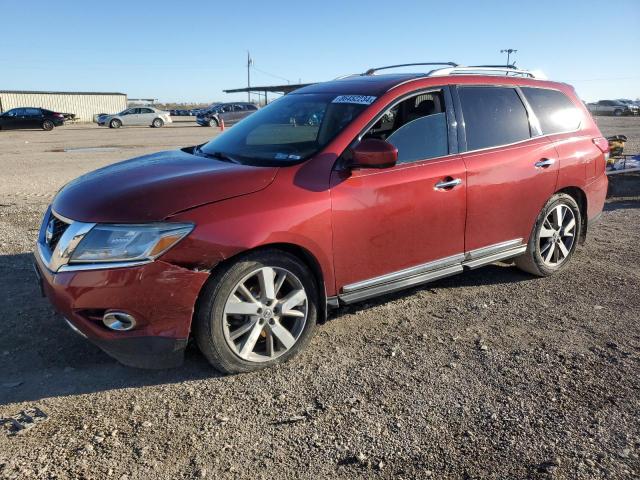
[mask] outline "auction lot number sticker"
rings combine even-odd
[[[335,98],[331,103],[345,103],[354,104],[369,105],[375,101],[377,97],[373,96],[357,95],[342,95]]]

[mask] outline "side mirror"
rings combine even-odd
[[[385,141],[377,139],[364,139],[353,150],[353,158],[351,164],[351,168],[387,168],[392,167],[396,164],[398,156],[398,151],[396,147]]]

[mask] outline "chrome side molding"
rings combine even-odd
[[[460,254],[448,257],[409,268],[394,272],[370,279],[344,286],[343,291],[347,293],[372,287],[378,285],[388,283],[442,268],[453,265],[460,264],[464,258],[464,254]]]
[[[347,285],[342,288],[342,293],[338,295],[339,301],[346,304],[353,303],[380,295],[400,290],[412,286],[436,280],[460,273],[467,269],[474,269],[501,260],[512,258],[520,255],[526,251],[526,245],[522,243],[524,239],[520,238],[491,245],[470,251],[465,254],[459,254],[369,279]]]

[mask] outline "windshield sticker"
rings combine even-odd
[[[354,104],[369,105],[376,100],[376,96],[352,95],[342,95],[335,98],[331,103],[347,103]]]
[[[275,155],[275,159],[280,160],[299,160],[303,157],[299,156],[301,155],[282,153],[276,153]]]

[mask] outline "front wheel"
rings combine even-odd
[[[116,129],[121,127],[122,126],[122,122],[121,121],[117,119],[113,119],[109,124],[110,129],[111,128],[115,128]]]
[[[42,129],[46,131],[50,131],[54,129],[54,124],[53,122],[49,120],[45,120],[42,124]]]
[[[213,119],[210,119],[208,123],[209,125],[209,127],[218,127],[218,123],[217,120],[212,118]]]
[[[525,254],[515,260],[516,266],[525,271],[538,276],[549,276],[563,269],[569,262],[576,249],[581,229],[581,215],[579,207],[574,199],[566,194],[557,194],[552,196],[540,213],[534,226]]]
[[[214,367],[224,373],[238,373],[256,370],[286,361],[305,347],[311,339],[316,324],[318,307],[317,289],[313,276],[306,265],[290,254],[277,250],[267,250],[252,253],[218,271],[210,280],[204,290],[197,309],[194,328],[196,341],[201,351]]]
[[[156,128],[160,128],[164,126],[164,122],[162,119],[158,118],[155,118],[152,123],[152,127]]]
[[[614,116],[618,117],[622,116],[623,113],[622,110],[618,109],[617,108],[614,112]]]

